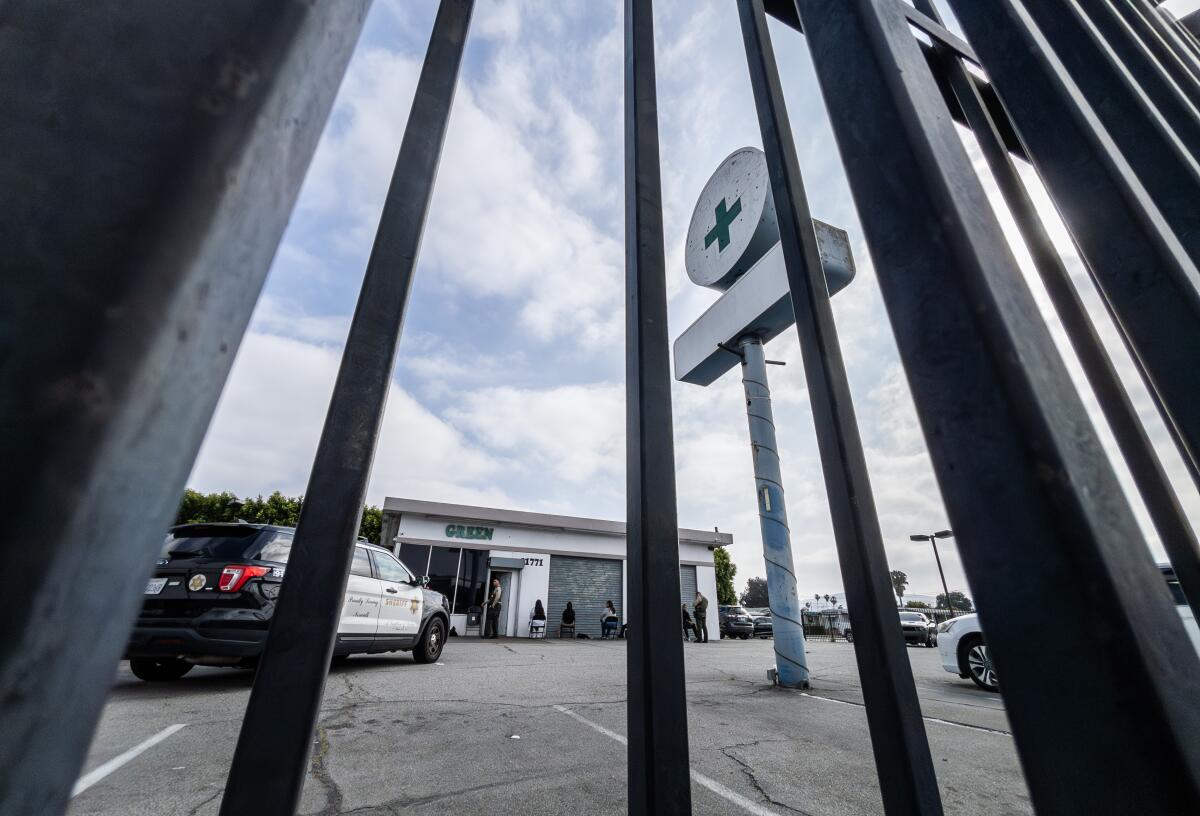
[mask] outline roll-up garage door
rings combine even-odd
[[[695,565],[680,565],[680,591],[681,603],[687,607],[690,615],[694,613],[695,596],[697,589],[697,584],[696,569]]]
[[[597,638],[601,635],[601,616],[606,601],[612,600],[619,618],[623,615],[622,564],[621,560],[576,557],[554,555],[550,557],[548,598],[547,602],[548,634],[552,637],[556,636],[566,602],[572,602],[576,615],[576,631]]]

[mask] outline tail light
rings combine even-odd
[[[219,590],[223,592],[237,592],[251,579],[261,577],[270,572],[270,568],[261,566],[229,565],[223,569],[219,581]]]

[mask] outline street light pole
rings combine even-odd
[[[929,541],[932,545],[940,576],[946,600],[947,606],[953,618],[953,605],[936,545],[936,539],[953,537],[951,530],[944,530],[935,533],[910,535],[910,540],[917,541]]]

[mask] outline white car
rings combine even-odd
[[[983,689],[994,692],[999,692],[999,681],[976,614],[969,614],[947,620],[938,626],[937,644],[943,667],[946,671],[972,680]],[[1194,647],[1200,652],[1200,628],[1170,565],[1160,564],[1160,568]]]

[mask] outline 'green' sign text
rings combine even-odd
[[[494,528],[488,527],[459,525],[455,524],[446,525],[445,531],[445,535],[450,538],[476,539],[483,540],[491,540],[493,536]]]

